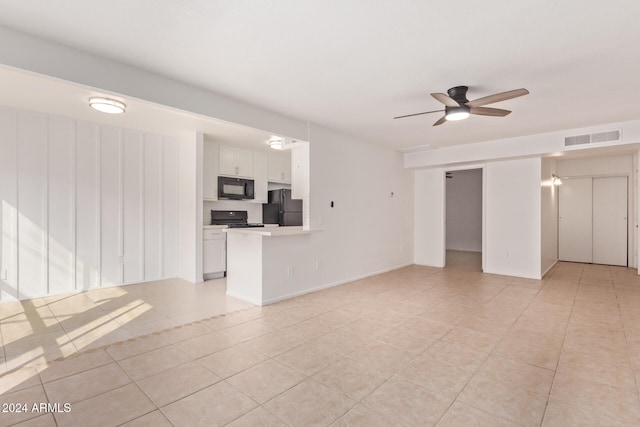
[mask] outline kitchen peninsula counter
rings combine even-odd
[[[284,226],[280,227],[272,226],[274,227],[267,226],[265,227],[231,228],[222,230],[227,233],[233,233],[266,236],[281,236],[304,235],[320,231],[322,230],[312,229],[313,230],[306,229],[301,226]]]
[[[311,291],[299,280],[307,273],[317,270],[320,265],[311,250],[311,242],[315,234],[321,230],[292,226],[285,227],[271,227],[231,228],[222,230],[227,233],[227,295],[258,305],[264,305]]]

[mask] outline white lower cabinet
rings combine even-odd
[[[220,230],[204,230],[203,237],[203,273],[207,278],[222,277],[226,269],[226,233]]]

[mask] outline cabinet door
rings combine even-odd
[[[237,171],[236,175],[241,177],[252,178],[254,177],[253,166],[253,153],[251,150],[243,149],[236,149],[236,163]]]
[[[269,152],[269,182],[291,183],[291,154],[288,152]]]
[[[203,240],[203,256],[204,260],[203,265],[203,273],[206,274],[222,272],[226,271],[226,240],[222,238]]]
[[[253,178],[253,153],[251,150],[220,145],[219,150],[219,173],[223,175]]]
[[[236,151],[234,148],[225,146],[219,146],[219,174],[223,175],[237,176],[236,169]]]

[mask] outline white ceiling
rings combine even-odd
[[[248,0],[116,1],[81,0],[0,1],[0,24],[159,73],[245,102],[300,119],[322,124],[367,141],[399,149],[430,144],[433,148],[636,119],[640,117],[638,97],[640,66],[637,43],[640,39],[640,3],[636,0],[519,0],[448,1],[296,0],[262,1]],[[471,116],[468,120],[431,127],[439,117],[438,113],[393,121],[394,116],[441,108],[428,93],[443,92],[455,85],[469,85],[468,99],[522,87],[529,89],[530,95],[494,105],[514,112],[505,118]]]

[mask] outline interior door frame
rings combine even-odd
[[[638,269],[635,253],[636,249],[635,220],[635,206],[636,200],[634,192],[636,191],[635,187],[634,176],[630,173],[619,172],[617,173],[580,175],[564,176],[560,176],[561,180],[582,179],[612,178],[617,177],[623,177],[627,179],[627,268],[631,268]],[[559,241],[560,235],[558,231],[558,254],[559,256]],[[557,217],[559,217],[559,207],[560,203],[558,203],[558,207]],[[635,170],[636,165],[634,160],[634,169]],[[640,276],[640,269],[638,273]],[[559,219],[558,226],[559,228]]]
[[[482,172],[482,193],[481,226],[482,242],[481,246],[482,270],[484,273],[486,264],[486,192],[487,194],[486,185],[486,166],[483,162],[482,164],[472,164],[457,166],[451,166],[442,169],[442,198],[441,202],[442,206],[442,213],[441,217],[442,223],[442,227],[441,254],[442,258],[441,265],[446,268],[446,238],[447,234],[446,221],[446,173],[449,172],[480,169]]]

